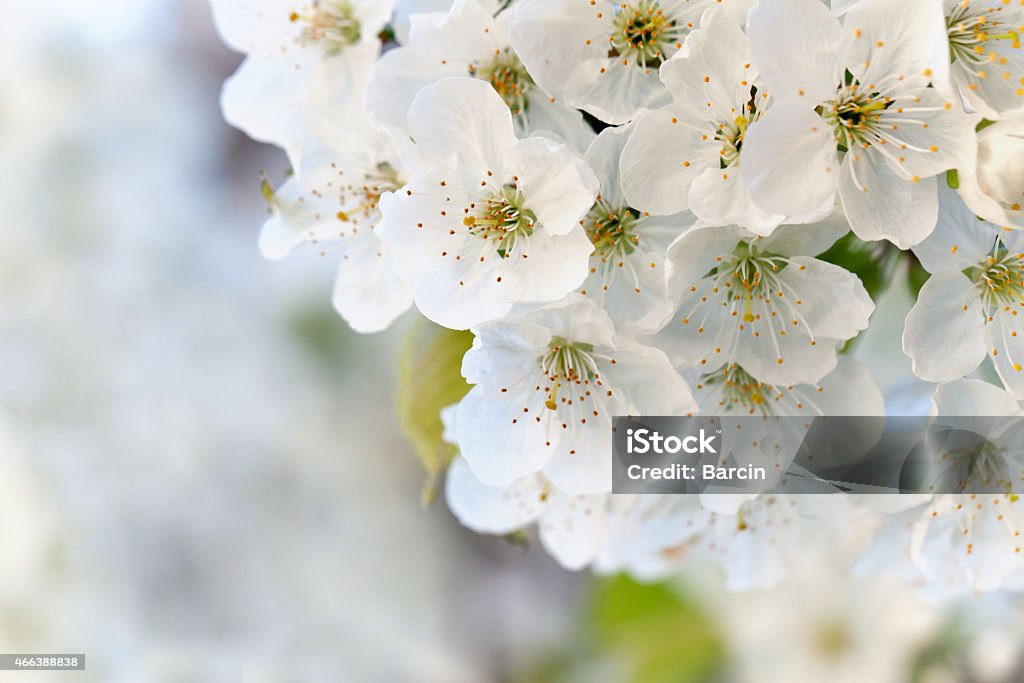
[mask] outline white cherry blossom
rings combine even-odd
[[[565,105],[535,84],[510,44],[508,36],[508,11],[495,16],[492,8],[487,8],[478,0],[456,0],[448,13],[416,14],[411,18],[412,30],[406,45],[386,52],[375,66],[367,90],[368,110],[383,121],[399,127],[405,127],[409,108],[416,95],[423,87],[446,77],[471,76],[490,83],[510,108],[519,134],[545,133],[569,144],[583,153],[594,136],[578,111]]]
[[[604,548],[608,539],[605,507],[613,500],[608,494],[569,495],[557,490],[542,473],[528,475],[505,487],[485,485],[476,478],[464,458],[458,457],[451,465],[448,472],[446,491],[448,506],[462,524],[479,533],[508,534],[537,523],[541,541],[547,551],[566,568],[578,570],[590,564]]]
[[[256,139],[285,146],[296,166],[299,161],[300,145],[305,140],[302,117],[313,109],[327,112],[352,105],[361,106],[367,77],[380,51],[379,34],[386,24],[394,6],[394,0],[211,0],[215,20],[224,42],[248,56],[236,73],[226,82],[222,96],[222,106],[226,120]]]
[[[1019,577],[1024,568],[1024,503],[1016,494],[972,493],[959,494],[943,494],[925,498],[923,503],[891,516],[876,535],[866,557],[873,559],[865,567],[899,563],[897,559],[908,555],[915,580],[926,594],[936,598],[950,597],[964,592],[985,593],[1000,589]],[[931,416],[1019,416],[1022,408],[1012,396],[998,387],[979,380],[956,380],[939,386],[932,399]],[[1011,425],[1006,432],[988,435],[992,454],[1002,458],[1022,459],[1020,427]]]
[[[774,587],[789,574],[793,560],[801,545],[806,520],[800,504],[819,501],[821,497],[764,495],[751,499],[725,494],[710,496],[664,494],[645,494],[636,496],[605,520],[609,528],[607,546],[594,565],[602,574],[626,571],[644,580],[663,580],[684,569],[696,567],[721,577],[729,591],[745,591]]]
[[[739,683],[787,683],[819,681],[834,683],[859,683],[867,679],[877,683],[904,683],[914,679],[912,674],[922,652],[939,636],[944,624],[944,613],[915,593],[912,587],[890,577],[854,577],[850,575],[850,547],[856,547],[863,527],[847,520],[841,529],[831,529],[797,550],[792,558],[792,573],[773,590],[732,594],[717,589],[714,583],[700,593],[706,608],[723,635],[732,666],[727,679]]]
[[[611,488],[611,422],[614,415],[687,415],[697,410],[687,386],[662,352],[616,335],[610,317],[592,301],[576,294],[565,301],[510,316],[475,328],[476,340],[463,360],[463,375],[474,387],[459,405],[456,420],[457,441],[461,453],[477,477],[488,486],[506,486],[527,475],[541,471],[560,490],[571,495],[606,492]]]
[[[940,6],[921,0],[900,4],[885,0],[862,0],[847,13],[843,25],[818,0],[762,0],[750,11],[748,29],[752,54],[774,104],[747,132],[744,153],[744,176],[754,201],[766,210],[785,215],[814,211],[838,194],[853,231],[864,240],[887,239],[904,249],[930,235],[937,217],[936,176],[951,168],[973,173],[975,153],[974,126],[979,117],[965,114],[959,104],[928,85],[938,65],[933,47],[945,32]]]
[[[660,77],[674,101],[639,118],[636,130],[622,154],[623,188],[630,203],[655,215],[670,214],[689,209],[707,225],[736,224],[760,234],[768,234],[783,221],[783,216],[769,214],[751,201],[743,176],[742,153],[746,131],[769,107],[772,99],[759,81],[741,25],[728,13],[716,13],[702,28],[689,34],[683,48],[661,66]],[[833,210],[831,199],[822,208],[819,219]]]
[[[1001,227],[1024,229],[1024,115],[997,121],[978,132],[978,164],[975,174],[965,173],[958,177],[961,197],[978,216]]]
[[[271,214],[260,235],[260,249],[265,258],[276,260],[283,258],[301,245],[308,244],[340,261],[333,297],[334,306],[355,331],[367,333],[383,330],[412,305],[412,294],[403,271],[396,262],[392,249],[381,241],[376,233],[381,217],[379,206],[381,196],[404,185],[410,171],[416,168],[415,154],[409,142],[399,133],[374,126],[372,122],[353,115],[344,129],[328,121],[317,122],[316,145],[306,149],[306,167],[301,177],[291,177],[276,191],[264,180],[264,190]]]
[[[955,90],[956,94],[964,98],[972,110],[978,111],[990,118],[998,118],[1003,114],[1020,110],[1024,105],[1024,53],[1021,47],[1020,32],[1024,22],[1024,6],[1017,1],[991,0],[942,0],[946,32],[945,39],[933,44],[936,66],[933,76],[937,86]],[[840,16],[865,0],[844,0],[832,2],[832,11]]]
[[[734,364],[766,384],[815,384],[836,367],[838,346],[867,328],[874,305],[858,278],[844,269],[811,257],[827,249],[841,233],[841,228],[818,226],[781,226],[769,237],[758,237],[737,227],[696,228],[677,240],[669,251],[670,292],[677,306],[670,324],[656,336],[658,346],[665,349],[677,365],[711,371]]]
[[[1006,388],[1018,398],[1024,398],[1024,232],[1003,229],[975,217],[952,190],[945,188],[940,191],[941,209],[938,225],[931,237],[914,248],[914,252],[932,276],[921,289],[916,304],[907,317],[903,338],[903,350],[912,358],[914,373],[928,381],[946,381],[963,377],[975,370],[988,354]]]
[[[382,239],[407,259],[409,276],[418,310],[437,323],[462,330],[509,313],[514,304],[556,301],[579,287],[587,276],[592,248],[581,222],[594,204],[598,183],[584,161],[565,146],[542,137],[516,138],[510,110],[488,82],[469,78],[449,78],[421,90],[410,111],[410,130],[427,171],[413,174],[406,186],[381,198],[383,219],[379,232]]]
[[[600,193],[594,206],[584,219],[584,229],[595,248],[590,260],[590,274],[582,287],[582,293],[597,301],[610,315],[620,331],[651,334],[662,328],[671,314],[673,307],[667,291],[665,259],[670,243],[694,224],[694,218],[687,213],[665,216],[654,216],[634,208],[624,198],[620,182],[619,161],[623,148],[632,131],[629,125],[603,130],[584,156],[600,183]]]
[[[702,415],[744,415],[774,417],[801,416],[861,416],[884,415],[884,401],[881,393],[865,367],[848,356],[841,356],[835,369],[818,382],[811,384],[771,385],[760,381],[742,367],[734,363],[726,364],[714,371],[691,370],[684,374],[693,388]]]
[[[1024,108],[1024,51],[1021,44],[1021,35],[1024,24],[1024,5],[1017,0],[943,0],[948,34],[948,54],[952,61],[949,72],[953,85],[972,107],[991,118]]]
[[[668,95],[658,76],[658,67],[680,49],[687,34],[700,26],[702,14],[722,4],[721,0],[631,0],[625,3],[606,0],[519,0],[513,5],[510,29],[512,44],[535,81],[546,90],[607,123],[620,124],[631,120],[644,109],[667,104]]]

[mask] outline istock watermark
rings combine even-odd
[[[932,494],[936,493],[1017,494],[1024,492],[1024,418],[972,416],[886,417],[815,417],[709,416],[701,417],[616,417],[613,422],[613,493],[745,494],[792,493]]]
[[[690,454],[702,453],[717,453],[713,445],[716,435],[706,433],[704,429],[700,429],[698,435],[692,435],[681,438],[675,435],[663,436],[658,432],[649,430],[645,428],[635,430],[631,428],[626,430],[627,438],[627,452],[634,454],[644,454],[650,452],[661,454],[667,453],[672,454],[683,452]]]

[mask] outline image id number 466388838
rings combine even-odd
[[[85,654],[0,654],[0,670],[85,670]]]

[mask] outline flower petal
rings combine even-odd
[[[903,350],[913,360],[913,372],[919,377],[928,381],[946,381],[963,377],[974,370],[984,358],[987,346],[984,334],[984,315],[978,293],[963,274],[955,270],[946,270],[935,274],[928,280],[920,291],[917,303],[907,316],[903,339]]]
[[[371,231],[366,231],[348,240],[348,250],[339,267],[332,298],[334,307],[357,333],[375,333],[385,329],[412,305],[413,299],[411,289],[399,270],[392,250]]]
[[[433,162],[453,160],[460,175],[478,180],[489,171],[500,174],[504,156],[517,142],[513,127],[512,114],[502,99],[487,82],[467,77],[443,79],[422,89],[413,101],[409,113],[409,131],[422,155]]]
[[[760,0],[749,13],[747,31],[754,60],[769,91],[776,99],[802,101],[808,110],[833,95],[842,73],[838,59],[837,49],[842,40],[842,30],[839,22],[819,0]]]
[[[938,218],[937,182],[935,178],[925,178],[915,182],[903,179],[892,171],[887,161],[870,150],[849,152],[843,162],[839,181],[840,197],[852,229],[860,239],[868,241],[887,239],[902,249],[907,249],[928,237],[934,229]]]
[[[580,230],[580,221],[592,207],[599,188],[598,180],[584,161],[565,145],[540,137],[532,137],[520,141],[508,150],[505,160],[505,167],[509,174],[517,178],[517,186],[524,196],[524,205],[535,213],[544,230],[554,236],[567,235],[575,230]]]
[[[827,125],[815,112],[813,108],[802,103],[777,103],[759,120],[751,125],[746,134],[743,152],[743,168],[744,178],[754,202],[764,210],[783,215],[795,215],[815,212],[830,202],[835,193],[839,169],[835,140]]]
[[[545,408],[543,393],[531,391],[533,387],[498,398],[486,398],[481,387],[474,387],[459,405],[456,420],[456,432],[459,449],[475,476],[484,484],[490,486],[509,486],[521,478],[538,472],[555,452],[562,430],[549,424],[555,413]]]
[[[553,498],[540,523],[541,540],[547,550],[564,567],[571,570],[579,570],[591,563],[605,545],[607,538],[607,528],[604,509],[605,496],[578,496],[560,495]]]
[[[998,231],[992,224],[979,220],[955,192],[944,183],[939,183],[939,213],[936,228],[928,238],[913,247],[912,251],[929,273],[936,273],[946,269],[962,270],[976,265],[992,251]]]
[[[450,464],[447,477],[446,498],[449,508],[463,525],[479,533],[506,534],[525,527],[544,514],[548,506],[544,477],[538,474],[526,476],[505,487],[486,486],[477,479],[464,458],[458,457]]]

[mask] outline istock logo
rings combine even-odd
[[[681,451],[689,454],[704,453],[718,454],[713,445],[716,434],[707,435],[704,429],[700,429],[699,434],[680,438],[674,435],[663,437],[659,432],[646,429],[627,429],[627,453],[634,454],[644,454],[648,453],[663,454],[675,454]]]

